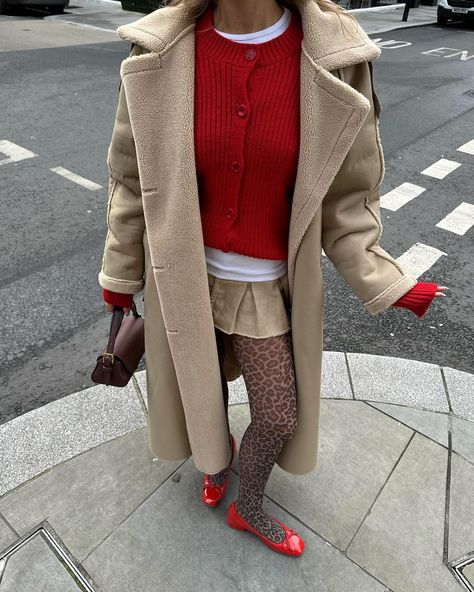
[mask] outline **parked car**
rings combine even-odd
[[[54,14],[61,14],[69,4],[69,0],[0,0],[0,14],[7,12],[9,8],[16,8],[29,7],[47,9]]]
[[[445,25],[450,20],[455,20],[474,21],[474,0],[438,0],[437,5],[437,21],[438,25]]]

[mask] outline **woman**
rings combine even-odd
[[[227,381],[243,375],[248,392],[251,420],[239,444],[239,496],[228,506],[228,526],[253,532],[271,549],[293,556],[302,554],[305,542],[297,533],[263,510],[263,492],[275,462],[290,473],[304,474],[316,467],[324,294],[320,266],[321,247],[372,315],[394,306],[405,306],[422,317],[434,297],[444,295],[436,283],[418,282],[378,245],[380,234],[379,192],[384,170],[378,130],[379,105],[373,89],[371,61],[381,53],[347,13],[328,0],[297,0],[281,3],[271,0],[179,0],[117,30],[120,36],[133,44],[130,56],[123,61],[117,115],[108,157],[110,180],[107,237],[99,280],[109,312],[122,305],[128,315],[134,294],[144,289],[147,386],[151,451],[158,457],[176,460],[193,454],[196,466],[205,473],[200,497],[207,506],[217,506],[226,491],[236,444],[229,429]]]

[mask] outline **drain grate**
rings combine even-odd
[[[465,557],[461,560],[451,564],[451,568],[454,573],[457,580],[465,587],[468,592],[474,592],[474,551],[469,556]]]
[[[2,592],[36,592],[38,588],[46,590],[53,589],[59,589],[65,592],[101,592],[93,584],[90,577],[72,556],[47,521],[43,521],[0,553],[0,588]]]

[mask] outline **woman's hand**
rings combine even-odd
[[[444,286],[438,286],[438,289],[441,291],[436,291],[435,296],[436,297],[442,296],[444,297],[447,295],[441,290],[449,289],[448,287]]]
[[[114,309],[114,305],[109,303],[104,303],[106,304],[106,308],[109,313],[112,313]],[[125,316],[128,316],[130,313],[131,309],[128,307],[123,307],[124,312]]]

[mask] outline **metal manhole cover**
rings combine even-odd
[[[461,560],[457,562],[452,564],[451,567],[456,577],[461,584],[470,592],[474,592],[474,552],[468,556]]]
[[[0,592],[36,592],[40,590],[63,592],[100,592],[92,584],[90,579],[81,566],[78,566],[68,550],[62,543],[48,523],[44,521],[5,549],[0,552]]]

